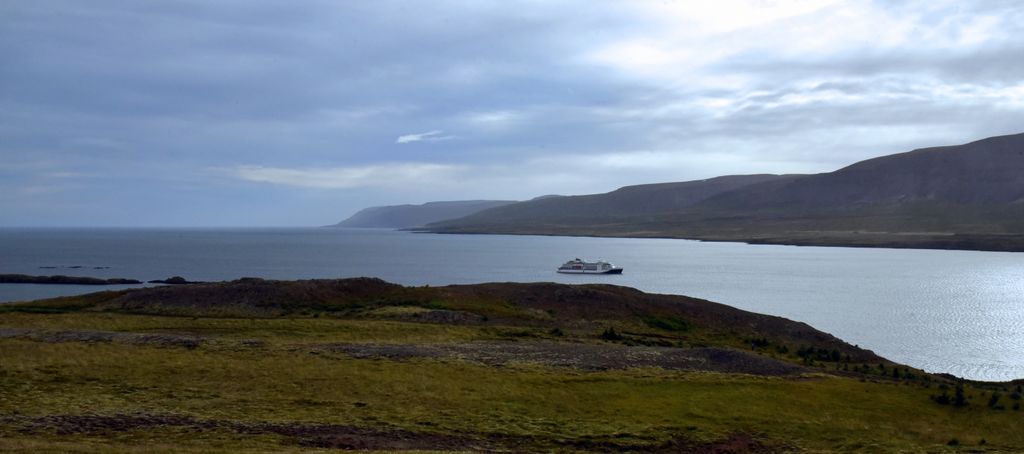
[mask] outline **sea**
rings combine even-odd
[[[428,234],[376,229],[293,228],[267,229],[20,229],[0,229],[0,274],[65,275],[148,280],[179,276],[198,281],[217,281],[241,278],[300,279],[370,276],[405,285],[434,285],[507,282],[603,283],[633,287],[647,292],[686,295],[803,322],[890,359],[932,372],[949,373],[970,379],[1000,381],[1024,378],[1024,253],[758,245],[683,240],[536,236]],[[21,301],[138,286],[105,286],[0,284],[0,302]],[[623,275],[565,275],[554,273],[558,265],[572,258],[605,259],[625,269]]]

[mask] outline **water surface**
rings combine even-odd
[[[975,379],[1004,380],[1024,377],[1024,253],[777,246],[695,242],[685,240],[483,235],[433,235],[382,230],[324,229],[125,230],[115,229],[4,229],[0,231],[0,273],[59,274],[151,280],[180,275],[192,280],[225,280],[248,276],[278,279],[294,279],[372,276],[407,285],[470,283],[508,281],[602,282],[635,287],[645,291],[696,296],[748,310],[799,320],[893,360],[936,372],[946,372]],[[0,301],[23,300],[121,287],[0,284]],[[575,257],[609,260],[626,269],[622,276],[556,275],[556,265]]]

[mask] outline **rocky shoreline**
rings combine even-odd
[[[0,283],[7,284],[47,284],[70,285],[127,285],[142,284],[140,280],[121,278],[114,278],[106,279],[90,277],[58,275],[46,276],[36,276],[20,274],[0,274]]]

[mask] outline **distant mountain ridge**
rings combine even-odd
[[[798,180],[782,181],[721,195],[705,202],[708,206],[741,210],[786,209],[794,208],[815,209],[854,208],[870,206],[892,206],[914,202],[935,202],[964,205],[995,205],[1024,203],[1024,133],[985,139],[963,145],[927,148],[865,160],[829,173],[813,175]]]
[[[489,209],[461,218],[433,223],[425,230],[440,233],[495,233],[687,238],[781,244],[943,248],[1024,251],[1024,133],[984,139],[962,145],[927,148],[862,161],[832,172],[812,175],[752,175],[719,177],[706,180],[623,187],[610,193],[536,200]]]
[[[470,200],[466,201],[448,201],[430,202],[419,205],[406,204],[402,205],[369,207],[362,210],[344,220],[330,227],[364,228],[406,228],[421,227],[434,222],[463,217],[487,209],[514,203],[516,201],[490,200]]]
[[[795,175],[781,175],[759,174],[755,175],[732,175],[694,181],[650,184],[627,186],[608,193],[588,195],[545,197],[483,210],[460,219],[441,221],[436,225],[459,225],[516,223],[541,221],[550,222],[571,222],[575,219],[612,218],[652,215],[681,210],[694,205],[712,196],[754,184],[775,181],[784,181],[799,177]]]

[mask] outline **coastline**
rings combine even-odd
[[[101,278],[82,276],[54,275],[36,275],[14,274],[0,274],[0,284],[26,284],[49,285],[79,285],[98,286],[121,285],[130,285],[143,284],[143,282],[135,279],[119,278]]]
[[[1022,320],[1020,313],[998,316],[1004,308],[1015,307],[1022,295],[1014,283],[1024,255],[951,252],[906,249],[752,246],[739,242],[703,242],[686,240],[576,238],[533,236],[469,235],[426,236],[372,229],[300,229],[284,234],[253,234],[250,230],[200,234],[99,232],[84,236],[98,241],[82,241],[79,233],[9,236],[9,244],[34,245],[25,252],[45,252],[40,245],[80,245],[88,255],[65,257],[43,254],[26,256],[25,265],[8,272],[31,274],[43,265],[79,264],[111,267],[89,275],[102,278],[127,277],[148,280],[180,274],[194,280],[221,281],[247,276],[275,279],[331,278],[370,275],[408,285],[488,282],[502,280],[524,282],[557,281],[567,283],[598,281],[619,284],[657,293],[692,295],[750,310],[802,320],[908,365],[979,379],[1004,380],[1022,376],[1015,339],[1007,333]],[[574,256],[606,259],[626,267],[626,275],[613,279],[590,279],[557,275],[553,267]],[[97,291],[95,287],[68,285],[0,284],[0,301],[23,301]],[[149,262],[123,259],[163,244],[173,244],[177,254]],[[964,331],[954,332],[946,320],[963,310]],[[219,267],[198,258],[213,253],[223,259]],[[478,264],[500,262],[507,265],[499,269]],[[102,246],[113,241],[124,246],[114,249]],[[974,296],[957,297],[966,290]],[[875,321],[879,314],[892,315]]]
[[[0,307],[0,346],[6,354],[0,381],[0,450],[43,451],[140,451],[239,452],[324,448],[385,451],[530,452],[862,452],[867,439],[873,452],[943,451],[950,442],[1011,453],[1024,448],[1024,435],[1019,431],[1022,381],[988,382],[964,380],[895,363],[803,323],[684,296],[654,294],[607,284],[503,283],[405,287],[373,278],[273,281],[250,278],[224,282],[98,293]]]
[[[807,246],[824,247],[949,250],[999,252],[1024,252],[1024,235],[1008,234],[962,234],[956,233],[936,234],[862,232],[845,231],[809,232],[803,235],[798,234],[727,235],[675,233],[660,231],[627,231],[589,232],[576,229],[474,229],[470,228],[450,229],[407,228],[398,230],[416,233],[548,236],[608,238],[630,238],[675,239],[709,242],[727,242],[757,245]]]

